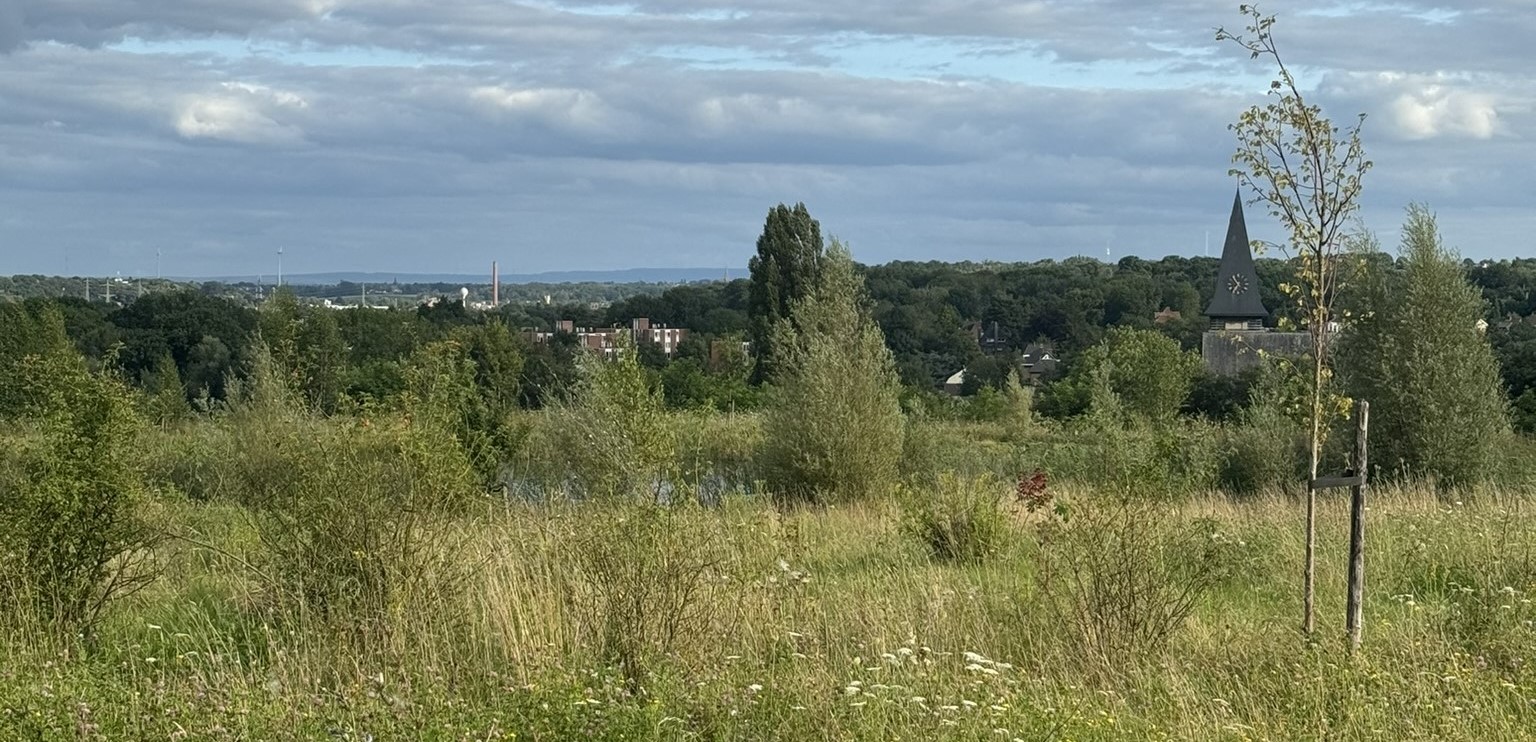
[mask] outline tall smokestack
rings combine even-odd
[[[492,308],[499,307],[499,271],[497,262],[493,260],[492,267]]]

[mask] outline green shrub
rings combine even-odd
[[[1110,328],[1102,342],[1085,351],[1061,384],[1062,390],[1053,390],[1053,394],[1098,400],[1094,386],[1107,386],[1120,400],[1125,413],[1160,421],[1174,418],[1187,397],[1200,368],[1199,358],[1192,352],[1181,350],[1177,341],[1158,332],[1121,326]],[[1065,400],[1057,405],[1070,409],[1076,405]]]
[[[50,352],[22,357],[10,366],[13,421],[30,432],[6,455],[10,462],[0,480],[0,605],[13,614],[29,613],[73,632],[90,632],[108,603],[146,585],[154,576],[149,550],[160,540],[159,533],[139,513],[148,492],[136,445],[143,428],[130,391],[116,378],[90,372],[79,354],[60,340]]]
[[[1008,492],[1008,485],[994,475],[965,476],[950,472],[939,473],[934,487],[911,490],[903,497],[903,531],[925,544],[931,556],[942,561],[974,563],[982,561],[998,552],[1006,543],[1009,531],[1008,520],[1003,508]]]
[[[280,378],[273,375],[264,351],[258,347],[249,383],[238,389],[238,399],[230,414],[217,420],[223,434],[209,438],[225,447],[208,466],[194,457],[179,484],[195,494],[200,481],[216,482],[222,491],[205,495],[226,497],[253,510],[264,553],[258,561],[272,601],[306,615],[359,629],[370,638],[392,628],[391,621],[409,608],[426,609],[453,596],[460,536],[449,525],[481,496],[480,476],[460,442],[456,420],[426,405],[412,414],[378,411],[355,418],[322,419],[304,409]]]
[[[1444,245],[1433,213],[1420,203],[1408,206],[1399,253],[1401,270],[1387,270],[1383,261],[1359,283],[1357,300],[1366,310],[1339,339],[1338,358],[1341,377],[1350,396],[1371,401],[1372,465],[1388,476],[1427,477],[1446,487],[1462,487],[1484,481],[1495,468],[1497,447],[1489,444],[1510,433],[1509,403],[1499,367],[1485,334],[1477,328],[1485,313],[1485,296],[1469,282],[1460,256]]]
[[[1072,482],[1100,489],[1116,497],[1149,500],[1174,500],[1215,490],[1222,462],[1219,433],[1210,423],[1198,420],[1178,420],[1156,424],[1146,420],[1093,413],[1046,429],[1045,433],[1022,442],[1022,468],[1041,468],[1056,480]]]
[[[285,463],[298,474],[292,488],[272,493],[258,512],[257,525],[268,554],[269,576],[284,601],[296,601],[301,608],[320,618],[368,628],[391,628],[385,623],[409,607],[422,608],[452,595],[458,538],[450,526],[452,516],[463,511],[477,494],[475,473],[449,433],[391,417],[349,424],[316,426],[290,438],[294,451]]]
[[[524,459],[526,473],[542,480],[547,487],[581,498],[641,497],[656,500],[671,491],[676,473],[676,441],[666,415],[661,395],[646,369],[641,366],[634,342],[625,335],[613,361],[588,353],[577,358],[581,377],[570,400],[551,404],[537,433],[537,456]]]
[[[1302,427],[1294,416],[1286,412],[1287,391],[1281,369],[1267,369],[1257,374],[1251,389],[1249,405],[1238,412],[1234,421],[1225,430],[1225,446],[1221,465],[1220,482],[1222,489],[1235,494],[1249,494],[1305,480],[1306,445]],[[1331,436],[1337,446],[1346,441],[1352,447],[1353,435],[1347,437]]]
[[[181,381],[176,365],[170,355],[166,354],[160,360],[152,373],[146,375],[142,382],[141,407],[147,419],[161,427],[169,427],[186,418],[191,410],[188,404],[185,388]]]
[[[781,502],[824,503],[856,501],[879,494],[896,481],[904,429],[895,364],[878,326],[871,317],[864,285],[846,249],[834,241],[823,260],[821,280],[811,295],[793,306],[792,321],[780,321],[775,344],[782,356],[782,367],[776,375],[764,419],[765,444],[762,453],[762,471],[769,488]]]
[[[1221,466],[1220,483],[1223,490],[1234,494],[1247,495],[1302,482],[1306,477],[1301,465],[1304,441],[1282,429],[1260,427],[1249,425],[1239,425],[1227,429],[1225,436],[1226,442]]]
[[[478,366],[471,354],[474,345],[456,340],[446,340],[423,346],[412,355],[403,371],[406,388],[397,400],[400,412],[412,418],[423,418],[429,425],[447,432],[456,440],[473,466],[483,486],[492,487],[501,473],[505,462],[521,444],[520,430],[507,425],[506,397],[492,398],[483,393],[477,381]]]

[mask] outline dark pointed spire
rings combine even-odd
[[[1212,321],[1213,325],[1240,322],[1253,327],[1255,319],[1261,321],[1270,315],[1262,303],[1249,240],[1247,233],[1239,190],[1235,195],[1213,297],[1205,313]]]

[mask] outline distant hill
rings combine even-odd
[[[503,284],[566,283],[677,283],[718,280],[727,274],[723,268],[630,268],[632,269],[563,271],[529,274],[501,274]],[[490,283],[489,271],[479,274],[445,274],[366,272],[332,272],[283,275],[283,283],[299,285],[333,285],[343,282],[377,284],[389,283],[486,285]],[[272,282],[273,277],[269,275],[224,276],[196,279],[232,283]],[[747,274],[746,268],[731,268],[729,278],[744,278]]]

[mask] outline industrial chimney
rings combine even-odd
[[[499,307],[499,271],[497,262],[493,260],[491,273],[492,283],[492,307],[495,308]]]

